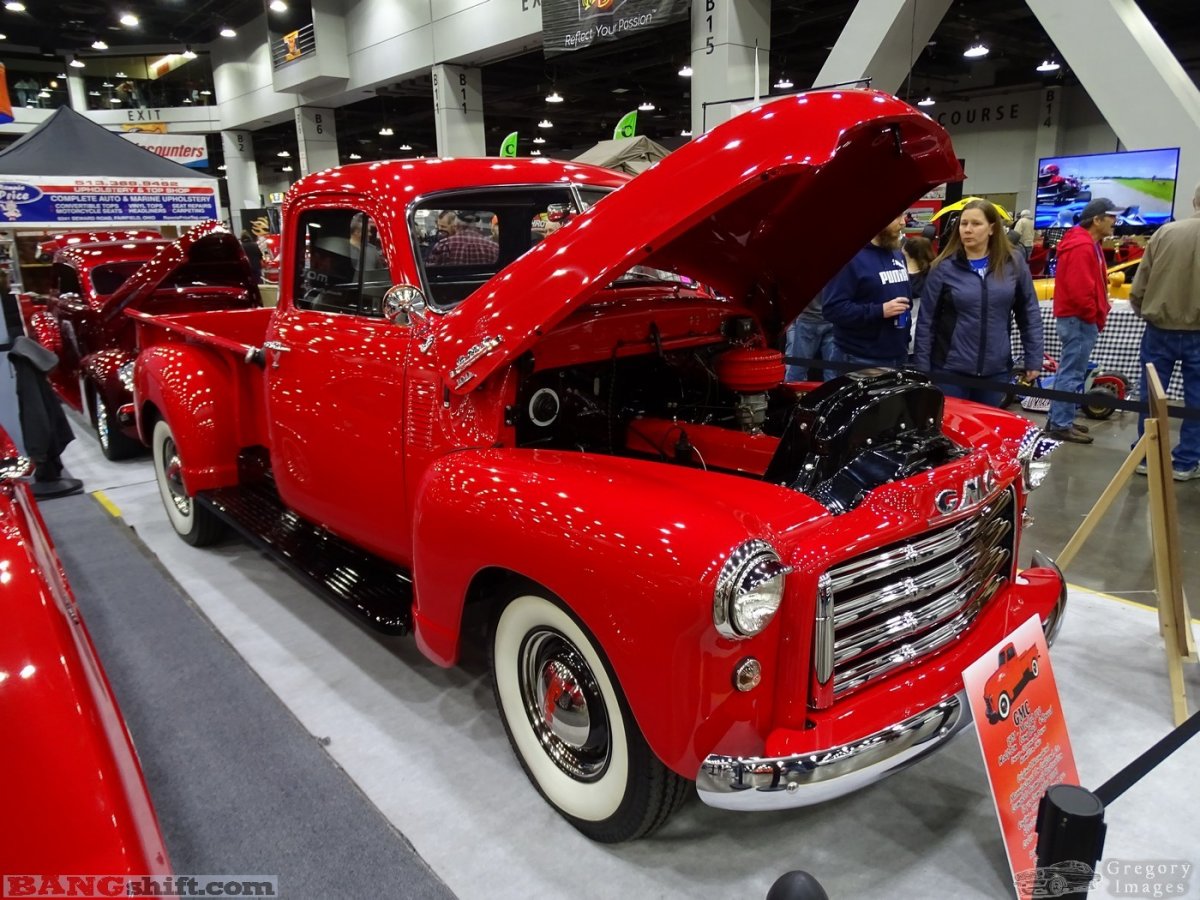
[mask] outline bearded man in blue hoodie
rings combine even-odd
[[[852,258],[826,288],[823,311],[826,320],[833,325],[834,360],[864,367],[901,367],[906,364],[911,330],[909,275],[904,257],[900,250],[905,218],[900,214]]]

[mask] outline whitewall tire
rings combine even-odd
[[[495,697],[511,744],[527,775],[550,804],[587,837],[604,842],[617,842],[645,836],[662,824],[686,796],[688,782],[662,765],[648,747],[603,656],[590,635],[565,609],[538,591],[520,591],[503,606],[495,622],[489,647]]]
[[[154,468],[161,499],[172,527],[183,540],[194,546],[203,546],[214,542],[222,536],[223,524],[208,509],[197,505],[184,486],[181,474],[181,459],[171,429],[165,420],[161,419],[155,423],[151,442]]]

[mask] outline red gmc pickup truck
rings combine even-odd
[[[519,762],[544,798],[582,832],[601,842],[638,838],[663,823],[693,785],[705,803],[732,809],[773,809],[814,803],[858,788],[936,748],[969,722],[960,671],[1036,611],[1052,637],[1062,619],[1066,588],[1048,558],[1022,571],[1016,562],[1026,494],[1046,476],[1048,443],[1021,417],[949,400],[920,373],[871,370],[818,385],[783,384],[780,332],[848,258],[914,197],[962,174],[946,133],[927,117],[882,92],[814,92],[752,110],[691,142],[634,180],[597,168],[543,159],[415,160],[352,165],[303,177],[286,197],[280,302],[277,308],[140,318],[135,408],[171,525],[189,543],[206,544],[230,524],[377,629],[413,632],[420,649],[440,666],[455,664],[466,641],[486,641],[500,714]],[[817,255],[798,252],[804,227],[834,208],[848,209]]]

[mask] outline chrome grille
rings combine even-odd
[[[949,645],[967,628],[1008,577],[1012,567],[1015,504],[1011,489],[988,500],[970,517],[901,543],[889,545],[832,567],[820,579],[814,651],[814,679],[811,704],[819,708],[881,676]]]

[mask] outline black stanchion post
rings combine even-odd
[[[1104,805],[1094,793],[1076,785],[1059,784],[1049,788],[1040,801],[1038,819],[1037,862],[1040,882],[1056,896],[1085,899],[1089,896],[1090,877],[1101,857],[1106,830]],[[1069,863],[1083,863],[1090,871],[1075,870]]]
[[[799,870],[793,870],[782,875],[771,887],[766,896],[766,900],[829,900],[828,895],[818,881],[809,873]]]

